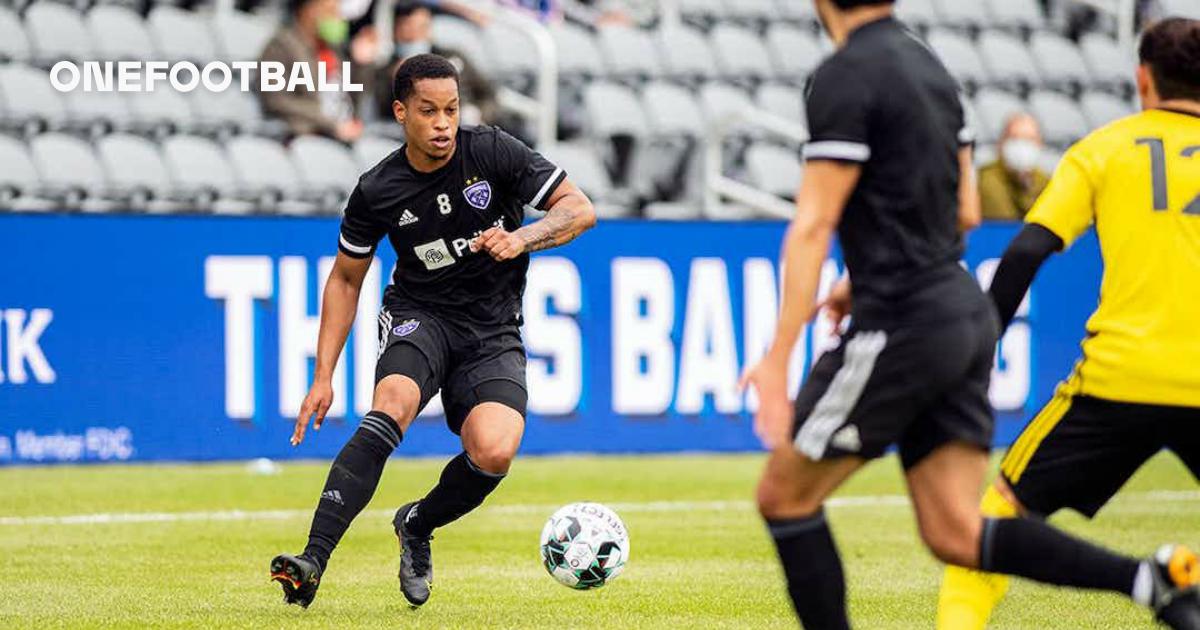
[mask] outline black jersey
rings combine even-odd
[[[982,292],[958,264],[965,248],[958,227],[959,148],[973,140],[966,122],[959,87],[934,53],[899,21],[887,17],[853,30],[845,46],[822,64],[810,79],[806,103],[811,139],[805,148],[805,159],[850,161],[862,164],[862,175],[846,206],[837,231],[852,285],[855,321],[878,326],[954,317],[985,304]]]
[[[362,258],[370,257],[385,234],[398,254],[391,282],[384,295],[384,306],[391,308],[412,306],[487,323],[511,323],[519,319],[529,258],[527,254],[506,262],[497,262],[485,252],[471,253],[468,243],[493,225],[512,231],[522,226],[526,204],[541,210],[553,191],[565,177],[563,170],[503,131],[492,127],[459,128],[455,153],[447,164],[428,174],[411,168],[403,146],[361,176],[349,199],[342,222],[338,249],[349,257]]]

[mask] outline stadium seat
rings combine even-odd
[[[197,207],[223,214],[246,214],[254,210],[254,204],[235,198],[240,189],[232,166],[219,146],[210,139],[193,136],[178,135],[165,139],[162,144],[163,157],[175,188],[174,194],[185,196]]]
[[[550,26],[550,33],[556,44],[560,81],[572,81],[585,80],[604,76],[605,72],[603,58],[595,37],[590,30],[570,22],[564,22]]]
[[[780,117],[799,122],[806,125],[806,112],[803,94],[799,89],[777,84],[768,83],[760,86],[756,93],[755,99],[759,107]]]
[[[65,5],[54,2],[38,2],[28,7],[25,13],[25,26],[32,50],[32,60],[37,64],[48,68],[59,61],[66,60],[80,61],[91,60],[94,56],[93,42],[79,12]]]
[[[896,13],[900,20],[916,28],[923,29],[939,24],[941,20],[938,12],[933,4],[933,0],[904,0],[896,4]]]
[[[24,143],[10,136],[0,135],[0,171],[0,208],[12,210],[33,211],[53,210],[56,206],[54,200],[38,197],[42,185],[32,158]]]
[[[258,59],[266,45],[272,36],[276,26],[274,22],[266,18],[245,12],[233,10],[234,11],[218,11],[212,16],[210,25],[219,58],[228,61],[252,61]]]
[[[64,120],[67,113],[60,93],[52,86],[46,72],[20,64],[0,65],[0,99],[3,104],[3,127],[32,134],[38,127],[53,127],[56,122]]]
[[[701,207],[702,215],[705,219],[713,221],[744,221],[762,218],[766,215],[750,207],[741,204],[724,202],[719,204],[714,208],[705,208]]]
[[[438,15],[433,18],[432,31],[432,38],[435,45],[442,48],[451,49],[461,54],[473,64],[481,73],[488,74],[493,71],[492,59],[485,48],[482,31],[472,23],[461,18],[449,15]]]
[[[193,127],[204,135],[225,136],[241,133],[249,133],[279,138],[284,138],[288,134],[285,122],[276,119],[264,120],[259,102],[254,94],[242,92],[234,86],[219,92],[210,91],[201,86],[186,95],[194,114]]]
[[[659,76],[661,68],[658,52],[650,35],[647,31],[620,25],[606,25],[598,29],[598,40],[600,48],[605,56],[611,75],[616,78],[631,79],[645,79]]]
[[[710,126],[723,119],[730,117],[740,117],[749,115],[754,111],[754,106],[748,94],[733,86],[721,83],[708,83],[700,89],[700,98],[706,124]],[[744,124],[734,124],[733,129],[745,132],[749,128]]]
[[[85,91],[81,89],[62,93],[67,115],[67,128],[91,136],[97,136],[114,130],[127,129],[133,123],[133,118],[123,94],[109,91]]]
[[[611,200],[615,192],[613,183],[601,160],[587,143],[558,143],[545,151],[545,157],[566,171],[571,180],[592,199],[600,203]],[[619,204],[628,208],[631,204]]]
[[[680,13],[687,19],[704,23],[723,18],[726,13],[726,5],[724,0],[678,0],[678,5]]]
[[[993,83],[1008,90],[1021,91],[1040,85],[1041,80],[1035,69],[1035,63],[1024,43],[1020,39],[999,31],[987,31],[978,38],[978,49]]]
[[[938,15],[938,20],[941,25],[959,28],[977,28],[987,21],[983,4],[980,0],[933,0],[932,4]],[[903,5],[904,1],[898,4]]]
[[[1080,105],[1091,128],[1098,128],[1118,119],[1131,115],[1135,112],[1134,108],[1126,101],[1104,92],[1093,92],[1084,93],[1080,100]]]
[[[647,121],[639,100],[629,89],[615,83],[599,82],[590,84],[584,88],[584,102],[588,112],[590,129],[593,136],[605,138],[620,135],[628,135],[637,138],[647,134]]]
[[[766,36],[766,44],[775,66],[777,76],[784,80],[800,85],[815,69],[825,56],[818,43],[817,39],[808,33],[796,28],[776,24],[768,29]]]
[[[142,17],[129,8],[111,5],[99,5],[90,10],[84,19],[95,45],[97,55],[103,60],[137,60],[142,61],[154,59],[154,46],[150,34]]]
[[[162,135],[192,131],[195,127],[196,119],[184,93],[169,88],[125,94],[133,119],[133,129],[141,133]]]
[[[345,201],[358,179],[360,171],[349,148],[337,141],[321,136],[310,135],[299,137],[293,140],[288,150],[299,174],[303,187],[311,198],[320,199],[319,207],[323,212],[334,213],[341,211]]]
[[[689,81],[697,81],[715,77],[717,73],[716,61],[708,40],[702,31],[685,25],[674,27],[664,27],[655,32],[655,38],[659,47],[665,75],[672,78]]]
[[[697,202],[656,202],[647,205],[643,210],[644,216],[648,219],[664,221],[695,220],[701,218],[701,204]]]
[[[756,187],[776,195],[790,199],[794,197],[801,179],[802,167],[798,154],[794,151],[770,143],[757,143],[748,148],[745,156],[746,170],[750,183]]]
[[[147,22],[159,59],[175,62],[187,60],[201,64],[218,58],[215,44],[211,35],[207,21],[198,14],[168,5],[158,4],[150,11]]]
[[[1134,80],[1136,64],[1132,55],[1123,51],[1115,40],[1103,34],[1097,33],[1089,33],[1080,38],[1080,50],[1091,72],[1095,85],[1116,92],[1123,92],[1131,86]]]
[[[1030,111],[1041,124],[1044,137],[1047,143],[1057,148],[1064,149],[1087,134],[1090,129],[1083,113],[1072,99],[1059,93],[1050,91],[1036,91],[1029,96]]]
[[[741,21],[750,21],[764,23],[769,23],[776,20],[780,17],[780,12],[775,0],[725,0],[725,18]]]
[[[500,22],[494,22],[483,30],[484,45],[492,61],[492,72],[507,83],[517,78],[527,82],[520,87],[528,87],[528,82],[539,69],[539,58],[532,42],[527,35],[513,27]]]
[[[1046,18],[1038,4],[1037,0],[987,0],[987,7],[991,20],[992,25],[1002,28],[1018,28],[1030,30],[1035,30],[1043,27],[1046,22]]]
[[[726,24],[718,24],[710,34],[710,39],[718,66],[727,79],[743,83],[748,79],[757,80],[773,76],[775,72],[770,55],[761,37],[750,30]]]
[[[812,2],[799,2],[792,0],[778,0],[780,14],[786,21],[803,25],[811,28],[818,26],[819,22],[814,6]]]
[[[77,137],[59,133],[45,133],[33,138],[30,143],[32,160],[41,177],[44,194],[50,195],[66,209],[79,209],[87,211],[104,211],[112,209],[112,203],[105,199],[109,191],[104,171],[90,145]]]
[[[1022,100],[1010,93],[994,89],[983,89],[974,98],[974,110],[977,117],[977,132],[979,141],[985,143],[995,143],[1000,137],[1009,117],[1017,113],[1028,111],[1028,107]]]
[[[281,144],[272,140],[254,136],[239,136],[231,139],[226,145],[226,150],[243,193],[249,193],[260,210],[275,211],[285,214],[309,214],[316,210],[316,206],[301,199],[312,199],[301,188],[301,184],[295,167]]]
[[[355,161],[360,171],[364,171],[374,167],[382,160],[400,147],[401,143],[393,139],[379,136],[364,135],[353,145],[352,150]]]
[[[648,124],[649,130],[644,144],[637,153],[634,168],[633,188],[644,196],[661,200],[685,198],[699,195],[700,152],[695,150],[701,141],[705,132],[704,118],[693,94],[678,85],[659,82],[648,84],[642,91],[641,100]]]
[[[982,60],[972,41],[960,33],[945,29],[931,29],[926,38],[930,47],[934,50],[950,72],[957,79],[971,92],[987,84],[989,76]]]
[[[112,188],[130,208],[152,212],[168,212],[180,209],[180,205],[167,199],[172,187],[168,171],[156,144],[142,137],[128,134],[113,134],[100,139],[96,143],[97,153]]]
[[[646,84],[641,93],[641,103],[651,133],[672,135],[679,134],[697,137],[704,133],[704,120],[694,96],[687,90],[677,85],[661,82]]]
[[[19,18],[14,11],[7,7],[0,6],[0,61],[7,62],[24,62],[30,60],[31,54],[31,47],[23,27]]]
[[[1193,0],[1160,0],[1162,9],[1163,15],[1169,17],[1173,16],[1184,17],[1195,19],[1200,19],[1200,5]]]
[[[1061,35],[1045,32],[1037,32],[1031,37],[1029,47],[1038,66],[1045,85],[1061,91],[1076,93],[1085,86],[1091,83],[1091,76],[1077,45]]]

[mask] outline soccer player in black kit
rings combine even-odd
[[[324,292],[314,381],[295,424],[292,445],[302,442],[311,416],[318,430],[332,402],[331,375],[352,324],[361,286],[378,242],[386,236],[397,253],[397,262],[380,317],[380,343],[372,408],[333,463],[313,517],[307,546],[300,556],[280,555],[271,562],[271,576],[282,585],[287,603],[310,605],[331,554],[353,519],[370,501],[387,460],[418,413],[440,389],[449,428],[461,437],[464,450],[446,465],[436,486],[423,498],[398,508],[393,524],[401,549],[399,578],[402,593],[413,607],[426,603],[433,578],[430,542],[432,532],[478,507],[503,479],[518,449],[524,430],[526,358],[520,332],[522,298],[530,253],[565,244],[596,224],[592,204],[556,166],[498,128],[459,128],[458,76],[455,67],[441,56],[426,54],[407,59],[397,70],[393,85],[395,118],[405,129],[407,143],[361,176],[350,197],[342,221],[337,258]],[[541,220],[523,226],[525,204],[547,212]]]
[[[865,463],[896,443],[923,541],[943,562],[1065,586],[1120,592],[1149,607],[1173,628],[1200,628],[1195,586],[1176,580],[1165,563],[1122,556],[1067,535],[1036,519],[981,517],[978,507],[993,433],[993,417],[987,394],[999,324],[993,304],[959,263],[963,250],[962,232],[979,221],[973,178],[971,141],[957,85],[930,49],[893,17],[893,2],[877,0],[815,0],[819,16],[838,49],[812,76],[806,105],[812,139],[805,148],[806,167],[794,218],[784,242],[784,293],[775,338],[765,358],[742,378],[760,396],[754,429],[771,452],[757,491],[759,509],[776,544],[794,608],[803,626],[810,630],[849,629],[841,561],[822,509],[825,499]],[[801,328],[819,309],[815,299],[820,271],[836,229],[850,278],[836,287],[828,303],[836,320],[852,309],[852,321],[839,347],[819,359],[792,408],[787,401],[787,363]]]

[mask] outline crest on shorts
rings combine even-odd
[[[485,180],[469,184],[463,191],[463,194],[468,203],[473,207],[479,210],[484,210],[489,206],[492,194],[492,189],[490,183]]]
[[[419,320],[413,319],[409,319],[404,321],[399,325],[392,329],[392,333],[397,336],[404,337],[416,331],[420,324]]]

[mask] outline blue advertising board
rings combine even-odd
[[[288,442],[296,412],[310,382],[321,285],[332,263],[338,231],[337,218],[255,218],[155,216],[0,215],[0,463],[327,457],[335,454],[370,404],[376,348],[376,311],[395,256],[385,244],[367,279],[354,329],[335,379],[336,404],[325,427],[294,449]],[[749,426],[754,400],[736,390],[737,375],[769,344],[776,311],[781,223],[679,223],[606,221],[567,247],[534,256],[525,305],[530,397],[524,453],[594,452],[741,451],[759,448]],[[1096,303],[1101,264],[1094,238],[1088,237],[1044,268],[1021,315],[1000,346],[991,395],[999,416],[998,444],[1008,444],[1075,361],[1086,318]],[[462,448],[445,427],[436,401],[406,434],[401,455],[452,453]],[[988,225],[971,235],[965,265],[985,283],[1017,226]],[[828,323],[819,318],[805,335],[794,362],[793,380],[798,383],[806,366],[834,342]],[[823,291],[841,272],[836,256],[825,263]]]

